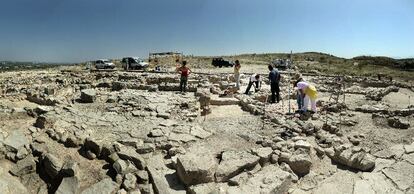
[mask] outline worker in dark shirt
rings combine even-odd
[[[269,65],[268,68],[270,72],[269,73],[269,78],[271,89],[271,94],[272,92],[271,99],[271,103],[275,103],[277,99],[277,103],[279,102],[280,98],[280,87],[279,89],[280,73],[275,69],[274,69],[272,65]]]

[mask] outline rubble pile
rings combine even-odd
[[[373,193],[385,191],[391,193],[414,193],[414,141],[412,134],[413,107],[397,108],[391,104],[377,103],[391,93],[399,93],[401,85],[366,85],[358,78],[346,77],[346,93],[352,102],[334,103],[328,99],[332,81],[325,77],[315,77],[311,79],[320,89],[319,113],[299,113],[287,114],[287,98],[294,102],[295,96],[282,91],[283,104],[271,104],[267,102],[269,92],[267,82],[262,90],[252,95],[226,93],[232,86],[231,80],[212,74],[191,74],[188,93],[178,92],[179,82],[177,75],[141,72],[55,72],[9,73],[0,76],[0,164],[0,193],[143,193],[148,194],[189,193],[330,193],[334,187],[339,193]],[[285,78],[281,85],[285,88],[290,82]]]

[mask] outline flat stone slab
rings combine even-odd
[[[410,154],[407,154],[402,157],[402,159],[412,164],[413,166],[414,164],[414,153]]]
[[[153,184],[152,185],[156,193],[175,194],[181,193],[185,193],[185,189],[178,189],[180,185],[179,185],[175,183],[169,182],[169,178],[170,178],[174,175],[166,173],[169,171],[174,171],[166,167],[163,159],[163,155],[159,154],[152,156],[147,162],[148,162],[147,168],[148,174],[148,175]],[[170,185],[175,185],[175,189],[170,188]],[[173,177],[177,179],[179,178],[177,177]]]
[[[395,160],[391,159],[389,159],[377,158],[375,161],[376,164],[374,169],[373,172],[377,172],[380,171],[385,168],[390,166],[395,163]]]
[[[24,134],[23,132],[19,130],[15,130],[14,132],[13,130],[7,138],[5,138],[4,143],[6,146],[6,147],[10,149],[11,151],[16,152],[22,147],[27,144],[29,144],[29,140],[28,139]]]
[[[169,140],[179,142],[186,143],[192,141],[196,141],[197,139],[193,136],[189,134],[181,133],[170,133],[169,137],[168,138]]]
[[[405,153],[407,154],[414,153],[414,143],[410,145],[404,145]]]
[[[353,175],[352,175],[347,172],[339,172],[326,179],[319,183],[317,187],[313,192],[313,193],[322,194],[343,193],[351,193],[353,192],[354,184],[354,180]]]
[[[136,152],[134,148],[126,146],[124,148],[123,146],[119,152],[118,151],[118,155],[121,159],[126,160],[128,160],[132,162],[137,168],[142,170],[146,167],[146,163],[144,159],[140,154]]]
[[[57,190],[55,193],[56,194],[67,194],[71,193],[75,194],[78,193],[80,187],[78,178],[75,176],[71,177],[64,177]]]
[[[34,158],[31,156],[29,156],[25,158],[21,160],[20,160],[10,169],[10,173],[16,176],[20,176],[31,173],[32,172],[36,171],[36,164]]]
[[[310,150],[312,146],[311,145],[311,144],[306,141],[300,140],[296,142],[295,141],[294,147],[295,149],[302,148],[308,150]]]
[[[3,194],[8,194],[29,193],[29,192],[25,186],[20,182],[19,182],[17,178],[11,176],[6,173],[5,173],[0,176],[0,193]]]
[[[405,190],[413,186],[414,186],[414,165],[411,164],[407,162],[399,162],[395,163],[389,167],[382,170],[383,173],[397,185],[399,189],[404,190]]]
[[[253,168],[259,161],[260,157],[254,155],[248,152],[244,151],[225,151],[222,155],[222,159],[217,169],[216,174],[216,179],[218,182],[222,182],[226,181],[240,173],[244,170]]]
[[[239,100],[235,98],[231,97],[232,98],[228,97],[224,97],[212,96],[211,101],[210,99],[210,104],[213,105],[221,106],[224,105],[237,105],[239,104]]]
[[[375,194],[379,193],[390,194],[402,194],[403,192],[397,189],[391,181],[387,179],[385,175],[383,173],[377,172],[379,173],[363,173],[361,177],[363,179],[361,180],[356,180],[354,186],[354,194]]]
[[[205,130],[200,126],[196,125],[197,126],[193,126],[190,130],[190,134],[198,138],[203,139],[204,139],[210,136],[211,134],[211,133]]]
[[[117,188],[118,190],[118,185],[109,178],[106,178],[102,180],[86,189],[81,193],[84,194],[110,194],[114,193]]]
[[[288,193],[288,190],[292,182],[291,174],[282,170],[277,166],[273,165],[268,165],[255,174],[245,183],[238,187],[229,188],[228,194],[229,193],[233,194],[240,193],[278,193],[276,194]]]
[[[207,154],[198,154],[188,153],[178,157],[177,162],[177,173],[182,182],[187,185],[191,185],[203,183],[214,182],[214,173],[217,166],[217,162],[213,155]]]
[[[214,193],[223,193],[228,187],[228,185],[224,183],[216,183],[212,182],[214,183],[206,183],[194,185],[189,187],[188,189],[188,193],[191,194],[195,194]]]

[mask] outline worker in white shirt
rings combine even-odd
[[[260,75],[256,74],[254,74],[250,77],[248,86],[245,92],[245,94],[248,94],[250,89],[254,82],[255,86],[255,92],[257,92],[257,91],[260,87],[259,88],[260,80]]]

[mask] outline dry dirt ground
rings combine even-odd
[[[359,193],[414,193],[414,88],[408,83],[381,81],[370,78],[344,76],[340,81],[331,76],[309,75],[302,77],[315,86],[319,92],[317,113],[296,114],[297,107],[294,87],[288,90],[294,80],[290,78],[300,72],[283,73],[281,84],[281,100],[277,105],[266,102],[270,93],[266,65],[250,65],[242,69],[242,85],[239,93],[224,95],[225,91],[235,87],[231,68],[203,69],[195,68],[190,76],[188,92],[178,93],[179,78],[176,74],[164,73],[109,71],[84,71],[62,70],[10,72],[0,74],[0,193],[159,193],[288,193],[292,194],[311,193]],[[249,77],[253,72],[262,74],[262,86],[259,91],[244,95]]]

